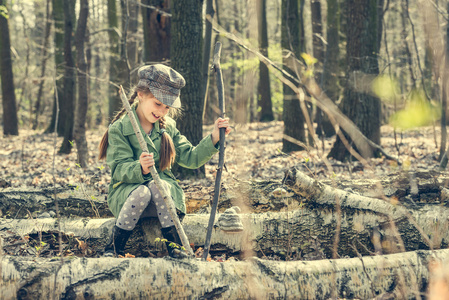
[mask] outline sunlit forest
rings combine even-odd
[[[449,299],[449,206],[447,129],[449,2],[440,0],[201,0],[0,0],[0,77],[1,81],[0,192],[0,299],[14,299]],[[168,66],[186,80],[180,89],[181,109],[171,107],[169,115],[144,123],[140,114],[146,98],[137,93],[143,66]],[[170,235],[157,216],[141,215],[122,241],[112,196],[121,184],[146,185],[150,190],[150,205],[159,191],[175,225]],[[99,148],[106,133],[134,118],[133,110],[144,133],[134,128],[121,139],[105,140],[108,151],[117,148],[129,155],[121,162],[101,158]],[[158,164],[163,156],[162,138],[168,136],[174,142],[175,162],[165,169]],[[154,154],[155,162],[150,174],[145,173],[140,153]],[[130,168],[116,168],[125,161],[136,167],[138,182],[129,178]],[[158,181],[170,182],[179,189],[179,200]],[[217,127],[218,118],[229,120],[229,135]],[[130,110],[121,110],[129,100]],[[112,244],[112,256],[105,255]],[[124,140],[126,146],[113,144]]]

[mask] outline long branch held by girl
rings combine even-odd
[[[162,236],[167,240],[166,244],[170,256],[176,258],[183,258],[188,257],[186,253],[177,249],[172,242],[181,244],[180,238],[160,193],[152,179],[150,169],[154,164],[162,181],[167,187],[170,193],[177,211],[182,215],[186,213],[185,198],[184,193],[170,169],[175,161],[182,167],[194,169],[201,167],[218,151],[219,128],[226,128],[226,135],[230,134],[229,119],[218,118],[211,133],[202,139],[198,145],[194,147],[176,128],[176,123],[170,116],[174,116],[181,106],[180,89],[185,86],[185,79],[176,71],[171,68],[161,64],[142,66],[138,71],[139,81],[129,101],[140,127],[141,133],[145,132],[144,137],[150,153],[146,153],[142,151],[128,116],[123,109],[116,115],[101,141],[99,159],[105,159],[111,171],[111,179],[108,195],[108,204],[111,211],[116,218],[111,237],[105,248],[104,256],[113,256],[124,255],[124,249],[127,241],[140,218],[145,217],[157,217],[161,225]]]

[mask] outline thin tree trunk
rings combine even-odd
[[[327,43],[326,52],[323,65],[323,70],[321,82],[323,91],[334,103],[338,101],[340,94],[340,69],[339,65],[340,45],[340,8],[338,0],[329,0],[327,3]],[[319,110],[317,114],[317,134],[329,137],[335,134],[335,130],[333,125],[328,116]]]
[[[88,152],[86,136],[86,118],[88,107],[88,86],[87,73],[88,71],[84,45],[85,45],[87,22],[89,11],[88,0],[81,0],[77,29],[75,35],[75,43],[77,54],[77,67],[78,89],[78,101],[76,107],[76,116],[73,135],[77,146],[77,154],[78,162],[83,169],[88,166]]]
[[[43,89],[45,81],[45,73],[46,69],[47,61],[49,57],[47,54],[49,45],[49,41],[51,26],[51,21],[50,19],[51,15],[50,6],[51,0],[47,0],[46,9],[46,16],[45,31],[42,52],[41,78],[39,85],[36,101],[34,107],[34,119],[32,125],[32,130],[36,130],[39,124],[39,120],[38,119],[41,112],[41,105]]]
[[[439,69],[441,74],[440,78],[442,78],[442,95],[441,100],[442,104],[441,119],[441,141],[439,159],[441,162],[444,155],[448,150],[446,149],[447,139],[447,117],[449,89],[449,22],[446,27],[446,33],[445,50],[442,59],[444,62],[444,66],[443,70]],[[447,11],[449,11],[449,2],[447,5]],[[440,168],[444,166],[441,164]],[[445,165],[443,169],[446,167]]]
[[[64,136],[63,141],[59,150],[60,153],[68,154],[71,152],[73,137],[74,117],[76,94],[76,79],[75,66],[73,58],[72,49],[73,15],[75,12],[75,6],[74,8],[75,1],[71,0],[64,0],[63,4],[64,14],[64,59],[65,63],[64,82],[63,99],[59,99],[60,104],[64,103],[64,105],[60,105],[61,118],[61,122],[64,122]]]
[[[6,16],[0,13],[0,72],[2,91],[3,121],[3,135],[19,135],[18,126],[18,120],[16,102],[13,71],[12,66],[10,36],[9,32],[8,19],[5,17],[9,14],[6,12]],[[4,0],[0,0],[0,5],[5,6]]]
[[[218,110],[217,88],[214,76],[209,76],[210,56],[210,51],[212,43],[209,47],[209,55],[207,59],[207,64],[205,67],[207,53],[206,55],[206,50],[204,50],[203,59],[203,72],[208,72],[203,74],[205,80],[207,80],[206,84],[203,88],[204,95],[203,124],[208,125],[213,124],[219,115]],[[216,15],[217,22],[220,23],[218,15],[219,8],[218,7],[218,1],[216,1],[214,10],[213,0],[207,0],[206,9],[206,18],[209,14],[213,19]],[[218,34],[213,35],[212,30],[212,25],[209,21],[205,21],[206,23],[206,32],[204,41],[205,45],[212,42],[212,36],[214,36],[214,45],[218,42],[220,38]],[[210,26],[211,31],[210,34],[210,42],[207,41],[209,35],[207,26]],[[211,2],[209,5],[209,1]],[[229,117],[229,113],[227,116]]]
[[[299,13],[298,1],[294,0],[282,0],[282,30],[281,47],[289,52],[289,58],[286,57],[287,53],[283,54],[283,69],[296,77],[295,70],[295,59],[299,57],[303,48],[302,40],[303,42],[302,34],[297,28],[301,28],[299,20],[303,17]],[[284,134],[282,151],[287,152],[295,151],[304,149],[302,145],[306,140],[304,122],[304,116],[300,106],[298,95],[288,86],[284,84],[283,89],[284,96],[283,103],[283,108]],[[298,142],[292,142],[292,139],[296,140]]]
[[[411,51],[407,41],[408,32],[407,31],[406,19],[408,14],[408,5],[407,0],[402,0],[401,3],[401,19],[402,25],[401,38],[403,45],[403,51],[405,51],[407,67],[408,67],[412,87],[416,87],[416,79],[415,74],[413,68]]]
[[[142,36],[138,35],[138,30],[140,10],[140,5],[132,1],[128,1],[129,11],[129,16],[130,16],[128,28],[128,39],[127,46],[128,62],[131,70],[132,69],[139,65],[139,42]]]
[[[314,76],[319,85],[321,89],[323,85],[322,78],[322,70],[324,63],[324,49],[322,23],[321,8],[321,4],[320,0],[311,0],[311,12],[312,30],[312,34],[313,56],[318,60],[313,67],[314,72]],[[317,121],[317,128],[316,132],[321,135],[323,130],[321,127],[321,123],[323,112],[318,108],[316,108],[316,114],[315,118]],[[334,26],[336,24],[331,24]]]
[[[259,61],[259,72],[258,95],[258,105],[260,108],[260,114],[259,121],[270,121],[274,120],[272,105],[271,95],[270,80],[269,72],[268,68],[263,62]],[[259,50],[264,56],[268,57],[268,41],[267,18],[266,6],[267,6],[266,0],[257,0],[258,31],[259,46]]]
[[[130,86],[128,65],[125,59],[125,47],[124,40],[126,37],[126,33],[123,29],[127,25],[122,22],[121,30],[119,28],[117,4],[115,0],[108,0],[108,24],[110,29],[114,29],[108,31],[109,36],[110,50],[109,73],[109,81],[113,84],[109,84],[109,99],[108,104],[109,108],[108,113],[110,120],[120,110],[122,106],[117,86],[121,84],[126,88]],[[123,18],[126,18],[127,11],[122,11]],[[121,7],[123,7],[123,0],[120,0]]]
[[[16,105],[18,110],[22,107],[21,103],[24,99],[24,98],[28,97],[30,105],[30,119],[28,120],[31,125],[32,116],[31,118],[32,112],[32,107],[31,92],[28,85],[30,76],[29,72],[30,68],[30,57],[31,51],[30,42],[31,40],[28,32],[30,32],[30,26],[28,25],[28,21],[23,12],[24,8],[23,3],[20,3],[20,9],[19,13],[22,18],[23,34],[26,41],[25,67],[23,74],[23,79],[19,81],[21,82],[20,87],[21,92]],[[36,18],[40,17],[37,14]]]
[[[52,0],[52,15],[54,23],[54,59],[55,67],[56,87],[54,93],[52,114],[50,122],[45,132],[46,133],[54,132],[56,119],[56,109],[58,105],[60,107],[57,128],[57,132],[60,137],[64,134],[63,127],[63,120],[65,120],[65,115],[61,115],[64,111],[60,109],[64,107],[62,104],[64,97],[64,29],[65,25],[64,20],[63,0]],[[59,103],[55,104],[58,99]]]
[[[208,99],[209,75],[209,68],[211,64],[210,61],[212,33],[212,25],[206,18],[205,23],[205,31],[203,49],[202,74],[203,79],[202,82],[202,92],[201,97],[203,100],[204,105],[203,106],[203,114],[202,119],[204,123]],[[213,5],[213,0],[206,0],[206,7],[205,11],[206,15],[210,15],[213,19],[215,12]]]

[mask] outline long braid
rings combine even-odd
[[[101,141],[99,145],[99,160],[106,158],[108,143],[108,129],[107,129],[103,136]],[[112,124],[122,116],[126,111],[127,110],[123,107],[115,116],[112,120],[111,123]],[[134,102],[137,96],[137,91],[135,90],[128,101],[131,106]]]
[[[172,140],[169,134],[165,131],[166,125],[166,121],[164,117],[162,117],[159,121],[160,129],[164,129],[161,137],[160,160],[160,170],[163,171],[170,168],[173,164],[175,162],[176,154],[175,148]]]

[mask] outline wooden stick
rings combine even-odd
[[[193,256],[194,254],[191,248],[188,240],[175,209],[174,203],[165,188],[154,165],[149,169],[156,186],[160,192],[167,207],[176,229],[181,240],[183,246],[187,252],[189,254]],[[122,86],[120,86],[120,97],[129,117],[140,146],[143,152],[149,153],[148,147],[145,141],[141,132],[134,114],[131,108],[128,100],[125,94]]]
[[[215,219],[220,193],[220,187],[221,177],[223,169],[224,163],[225,139],[225,128],[220,128],[219,133],[220,131],[219,142],[220,147],[219,154],[219,159],[216,178],[215,184],[214,195],[206,236],[203,255],[202,259],[207,260],[211,242],[211,238],[212,230]],[[214,53],[213,68],[216,73],[217,85],[219,101],[219,107],[221,112],[221,116],[223,119],[225,112],[224,95],[224,91],[222,73],[220,65],[220,61],[221,49],[222,46],[220,42],[217,42],[215,46]]]

